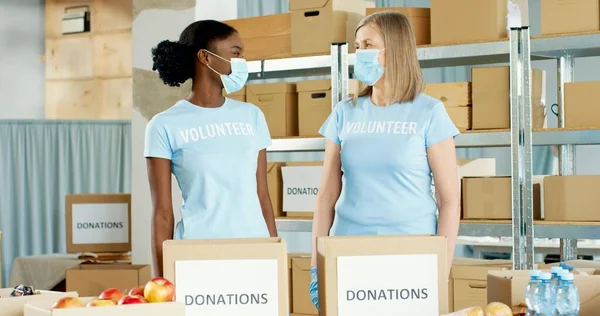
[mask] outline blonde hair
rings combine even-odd
[[[397,102],[411,102],[424,90],[424,81],[417,55],[417,49],[415,37],[412,27],[409,20],[404,14],[390,11],[382,11],[364,17],[357,27],[355,33],[362,27],[367,25],[372,26],[378,31],[383,38],[385,47],[386,61],[384,76],[385,98],[387,105]],[[360,82],[358,95],[353,96],[354,105],[359,97],[366,96],[370,96],[372,92],[372,87]]]

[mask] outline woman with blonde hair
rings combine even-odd
[[[366,16],[356,28],[356,60],[354,68],[355,77],[362,82],[359,95],[339,103],[319,131],[326,139],[325,157],[322,178],[317,198],[313,227],[312,280],[310,290],[313,302],[318,307],[316,259],[316,238],[324,236],[343,236],[437,234],[447,237],[449,260],[452,261],[459,225],[459,187],[454,138],[459,132],[448,115],[442,102],[422,93],[424,83],[417,55],[415,37],[408,18],[401,13],[381,12]],[[435,199],[431,190],[432,178],[435,183]]]

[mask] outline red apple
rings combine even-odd
[[[144,295],[144,286],[133,287],[129,292],[128,295],[132,296],[134,295],[138,295],[143,297]]]
[[[168,280],[164,278],[159,277],[153,279],[147,283],[144,289],[144,296],[147,301],[152,303],[161,302],[166,302],[173,301],[175,293],[175,288],[173,284]]]
[[[52,307],[50,308],[52,309],[56,309],[75,308],[84,307],[84,305],[79,298],[75,297],[63,297],[56,301]]]
[[[87,305],[87,307],[93,307],[110,306],[114,306],[115,304],[113,301],[109,300],[104,300],[96,299],[92,301],[90,301]]]
[[[142,296],[136,295],[130,296],[132,295],[125,295],[119,300],[118,305],[125,305],[134,304],[147,303],[147,301]]]
[[[122,298],[123,294],[119,289],[114,288],[110,288],[105,290],[100,294],[98,298],[101,300],[110,300],[114,303],[117,304],[121,298]]]

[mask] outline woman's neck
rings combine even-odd
[[[192,86],[192,90],[188,96],[187,100],[193,104],[204,107],[208,107],[213,108],[219,107],[224,104],[225,99],[222,93],[222,89],[220,86],[213,83],[209,80],[194,80]]]
[[[376,85],[372,87],[371,100],[371,101],[374,105],[383,107],[389,105],[386,99],[385,90],[381,87],[377,85]]]

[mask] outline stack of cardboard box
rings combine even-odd
[[[427,84],[424,90],[424,93],[442,101],[448,114],[457,128],[462,131],[469,130],[472,128],[472,113],[471,82],[452,82],[450,83]]]

